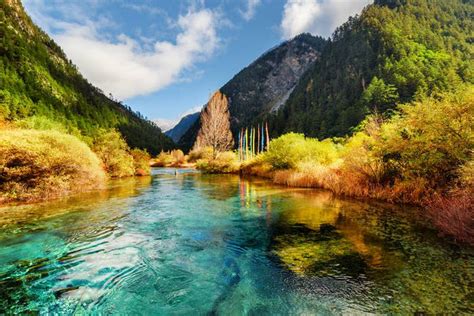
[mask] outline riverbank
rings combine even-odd
[[[238,176],[180,173],[176,176],[173,169],[153,169],[151,177],[132,178],[113,180],[108,189],[57,201],[20,207],[14,211],[0,209],[0,314],[54,313],[65,314],[84,311],[90,314],[122,313],[133,314],[184,314],[195,313],[240,314],[244,310],[259,311],[265,314],[310,314],[316,310],[344,314],[411,314],[421,311],[430,314],[449,314],[470,313],[472,309],[469,298],[473,276],[470,270],[474,259],[472,250],[468,247],[454,247],[437,236],[424,219],[413,215],[419,213],[418,209],[351,199],[339,199],[328,191],[285,188],[257,178],[247,179]]]
[[[289,133],[272,140],[266,151],[258,154],[252,153],[250,148],[244,149],[246,161],[237,161],[243,156],[235,153],[223,153],[215,159],[206,159],[198,164],[198,168],[209,173],[231,172],[264,177],[276,183],[294,187],[321,188],[329,190],[337,194],[351,197],[376,199],[394,203],[404,203],[424,206],[427,215],[441,233],[448,235],[457,242],[474,243],[474,87],[469,87],[454,94],[448,94],[438,98],[428,98],[422,101],[399,106],[396,112],[389,118],[375,114],[368,117],[350,137],[320,140],[306,137],[302,134]]]
[[[0,123],[0,204],[15,202],[23,202],[30,203],[54,199],[83,192],[104,188],[107,179],[149,175],[150,171],[149,161],[151,156],[145,151],[137,148],[131,149],[118,131],[98,129],[93,139],[66,129],[61,124],[42,117],[33,117],[21,121]]]

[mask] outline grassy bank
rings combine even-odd
[[[390,117],[383,117],[376,114],[368,117],[351,136],[343,139],[328,139],[320,141],[316,139],[308,138],[301,134],[289,133],[271,141],[269,150],[231,169],[236,170],[244,174],[266,177],[276,183],[290,186],[328,189],[337,194],[362,198],[373,198],[398,203],[409,203],[425,206],[427,215],[442,232],[464,242],[474,244],[474,201],[472,197],[474,190],[473,180],[474,176],[474,90],[471,86],[455,94],[446,95],[400,106]],[[207,167],[222,164],[226,173],[232,163],[225,161],[209,160],[201,164],[203,170],[217,172],[216,168]]]
[[[114,130],[97,130],[94,137],[85,137],[74,131],[69,131],[60,124],[41,117],[34,117],[26,120],[11,122],[1,122],[0,127],[0,203],[20,201],[25,202],[31,202],[50,199],[103,187],[108,178],[126,177],[137,175],[146,175],[150,173],[149,161],[150,157],[146,151],[129,148],[120,134]]]

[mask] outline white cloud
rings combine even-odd
[[[173,41],[155,41],[148,50],[150,44],[142,43],[123,34],[113,37],[104,35],[104,20],[99,22],[90,20],[82,16],[82,22],[75,18],[72,22],[53,19],[42,14],[42,9],[48,11],[48,6],[39,0],[31,0],[30,4],[36,4],[37,13],[33,14],[47,30],[53,33],[53,37],[64,50],[69,58],[77,65],[83,75],[96,86],[120,99],[126,99],[135,96],[148,94],[157,91],[183,79],[182,74],[187,71],[193,70],[196,64],[212,56],[218,48],[221,41],[217,33],[220,21],[220,14],[212,10],[204,8],[196,9],[194,5],[186,14],[180,15],[175,23],[178,34]]]
[[[362,8],[373,1],[371,0],[287,0],[284,8],[283,17],[280,26],[283,38],[288,39],[293,37],[301,33],[306,32],[327,37],[331,35],[335,28],[345,22],[348,18],[360,12]]]
[[[256,12],[256,8],[260,5],[261,1],[262,0],[246,0],[246,6],[245,11],[240,10],[240,13],[245,20],[247,21],[251,20],[254,16]]]
[[[191,108],[181,114],[178,118],[174,119],[167,119],[159,118],[152,120],[163,130],[161,131],[165,132],[171,129],[177,125],[182,118],[188,115],[193,114],[202,110],[202,106],[198,106]]]
[[[173,128],[179,121],[177,120],[165,119],[159,118],[152,121],[163,131],[164,132],[165,132]]]

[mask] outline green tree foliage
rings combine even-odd
[[[366,109],[375,112],[375,113],[384,112],[389,109],[393,109],[397,100],[400,98],[397,92],[397,88],[393,85],[388,85],[381,79],[374,77],[370,84],[367,88],[363,93],[361,99],[362,103]]]
[[[77,131],[86,136],[92,136],[97,128],[118,128],[125,138],[129,146],[147,149],[154,154],[173,147],[172,141],[162,133],[160,129],[153,123],[145,119],[141,114],[133,112],[129,107],[104,95],[100,89],[92,86],[78,71],[75,65],[71,63],[58,45],[36,26],[32,22],[18,2],[0,1],[0,119],[18,120],[33,116],[41,116],[52,119],[60,123],[70,131]]]
[[[426,96],[436,97],[445,92],[453,91],[462,83],[474,83],[473,42],[472,31],[474,27],[474,5],[472,1],[452,0],[380,0],[364,9],[360,15],[353,18],[337,29],[312,69],[306,73],[279,114],[271,120],[272,134],[277,135],[289,131],[302,132],[309,136],[321,138],[345,135],[361,122],[369,112],[374,110],[383,111],[393,109],[395,104],[421,100]]]
[[[92,149],[103,162],[103,166],[107,173],[112,177],[122,177],[133,176],[135,172],[134,158],[129,154],[129,148],[119,132],[112,130],[99,130],[94,137],[94,141],[92,147]]]

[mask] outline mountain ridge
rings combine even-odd
[[[186,115],[180,119],[178,123],[172,128],[166,131],[165,132],[165,136],[166,135],[172,139],[175,143],[179,142],[179,141],[186,131],[198,120],[200,115],[200,111]]]
[[[229,109],[231,117],[231,128],[235,138],[240,128],[261,122],[269,112],[276,109],[284,102],[296,85],[299,79],[318,57],[327,40],[321,37],[313,36],[307,33],[303,33],[266,51],[255,60],[236,74],[225,84],[219,90],[229,98]],[[199,121],[196,121],[179,140],[178,146],[188,151],[194,144],[199,128]]]
[[[279,110],[277,116],[269,116],[272,136],[277,136],[290,131],[303,133],[308,136],[322,138],[348,135],[369,114],[377,112],[382,113],[393,110],[397,104],[420,100],[427,96],[434,96],[445,91],[453,91],[462,83],[474,83],[473,48],[474,6],[472,1],[452,0],[443,1],[439,0],[377,0],[374,4],[367,6],[357,17],[352,17],[335,31],[330,41],[321,54],[320,58],[302,78],[283,107]]]

